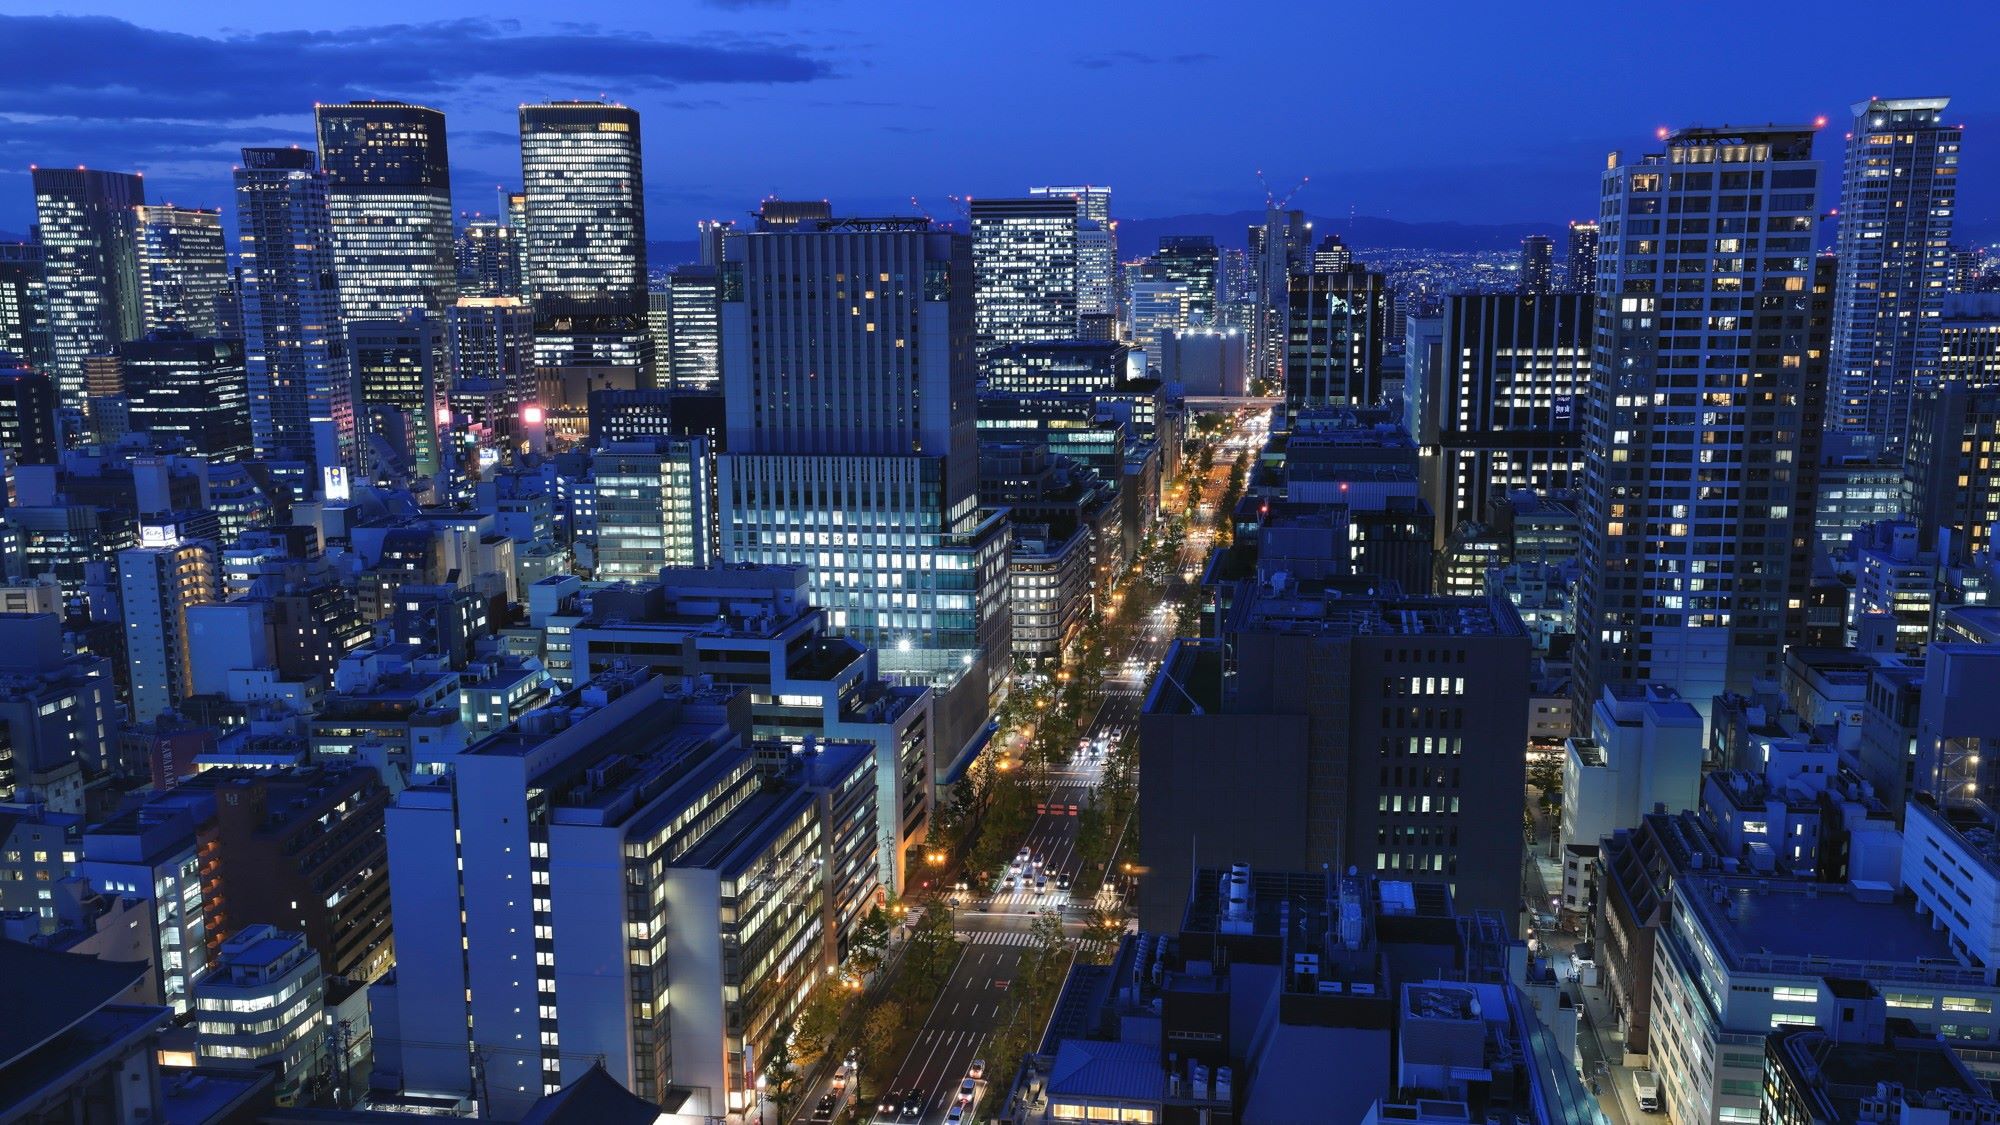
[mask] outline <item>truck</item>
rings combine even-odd
[[[1658,1077],[1650,1069],[1638,1069],[1633,1072],[1633,1078],[1635,1093],[1639,1108],[1644,1113],[1659,1113],[1661,1109]]]

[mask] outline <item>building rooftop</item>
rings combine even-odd
[[[1119,1041],[1067,1039],[1059,1047],[1048,1078],[1047,1092],[1052,1096],[1069,1096],[1119,1100],[1158,1102],[1163,1094],[1163,1074],[1158,1047],[1150,1044]]]
[[[1948,933],[1930,926],[1907,899],[1883,901],[1866,898],[1845,887],[1817,883],[1687,873],[1676,887],[1698,914],[1715,943],[1736,971],[1851,976],[1869,979],[1977,983],[1984,979],[1981,971],[1963,966],[1953,953]]]

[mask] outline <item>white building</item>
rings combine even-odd
[[[1083,316],[1112,316],[1116,310],[1116,279],[1117,267],[1116,230],[1110,214],[1111,189],[1105,186],[1069,185],[1030,187],[1029,196],[1034,197],[1074,199],[1078,204],[1077,295],[1078,313]]]
[[[1079,230],[1083,220],[1083,202],[1077,199],[1055,195],[1026,198],[974,199],[970,207],[973,264],[977,279],[975,289],[975,345],[980,362],[995,348],[1011,343],[1077,339],[1079,327]]]
[[[279,1095],[295,1094],[319,1075],[325,1040],[323,1024],[325,985],[320,957],[301,933],[284,933],[267,924],[246,926],[222,944],[218,960],[193,982],[197,1055],[207,1065],[257,1067],[274,1063],[279,1071]]]
[[[187,610],[219,600],[220,588],[216,551],[208,540],[181,540],[175,527],[142,526],[142,546],[118,552],[118,568],[133,719],[149,723],[196,691]]]
[[[1673,690],[1659,685],[1607,687],[1592,709],[1588,737],[1567,739],[1565,749],[1561,835],[1562,846],[1595,844],[1618,829],[1636,825],[1642,816],[1662,804],[1669,813],[1695,808],[1699,797],[1704,749],[1701,716]]]
[[[400,972],[373,985],[377,1075],[408,1091],[484,1097],[483,1113],[515,1120],[537,1099],[600,1064],[627,1089],[657,1102],[675,1085],[691,1093],[686,1112],[717,1116],[749,1105],[755,1053],[796,1006],[806,984],[833,966],[839,942],[876,897],[873,757],[865,747],[833,743],[817,754],[754,754],[744,747],[750,695],[712,688],[670,693],[659,676],[603,675],[464,752],[451,774],[405,790],[386,817]]]

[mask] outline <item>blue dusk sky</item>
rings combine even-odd
[[[1310,174],[1295,206],[1416,221],[1559,221],[1593,212],[1596,174],[1608,149],[1644,150],[1662,125],[1830,121],[1819,155],[1836,168],[1847,105],[1866,96],[1953,96],[1950,116],[1968,125],[1961,216],[1975,230],[1994,218],[2000,190],[2000,76],[1984,47],[2000,37],[2000,4],[1931,5],[1885,21],[1879,4],[1619,3],[1113,3],[1096,0],[930,3],[895,0],[608,0],[587,6],[501,0],[452,7],[377,0],[303,4],[217,0],[201,3],[0,0],[0,230],[25,231],[31,219],[30,163],[145,171],[152,199],[223,207],[236,148],[246,144],[311,143],[311,103],[371,96],[419,101],[446,110],[458,206],[491,212],[495,187],[519,183],[516,108],[521,101],[606,96],[643,113],[650,236],[685,240],[698,217],[741,215],[765,195],[832,199],[840,210],[951,213],[947,194],[1017,194],[1034,182],[1109,183],[1118,214],[1134,218],[1259,207],[1259,168],[1282,189]]]

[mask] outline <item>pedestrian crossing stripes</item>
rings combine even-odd
[[[1036,944],[1033,933],[1025,931],[971,931],[966,934],[967,940],[973,944],[1012,946],[1031,946]]]

